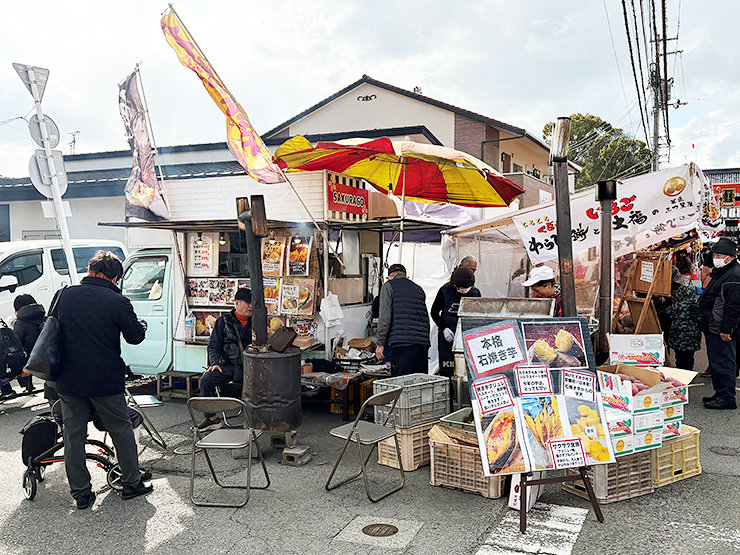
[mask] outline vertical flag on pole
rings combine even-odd
[[[126,130],[127,139],[132,150],[134,160],[132,170],[125,187],[125,215],[151,221],[169,221],[169,215],[156,174],[154,159],[143,107],[139,94],[137,80],[137,72],[133,71],[119,87],[119,108]]]
[[[197,74],[207,91],[227,118],[227,143],[230,151],[246,172],[257,181],[268,184],[285,182],[286,179],[277,165],[273,163],[271,154],[251,124],[246,114],[238,102],[231,94],[197,46],[172,8],[170,7],[161,20],[161,26],[167,41],[175,51],[181,63]]]

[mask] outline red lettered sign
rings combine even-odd
[[[340,184],[328,181],[328,209],[341,212],[366,216],[368,215],[368,210],[369,194],[367,190]]]

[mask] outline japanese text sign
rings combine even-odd
[[[546,365],[528,366],[521,365],[516,367],[515,371],[518,389],[521,396],[532,395],[545,395],[553,393],[549,370]]]
[[[548,444],[552,457],[553,462],[556,469],[567,468],[571,468],[585,466],[585,454],[581,438],[574,438],[572,439],[551,439]]]
[[[613,202],[611,214],[612,241],[619,244],[624,253],[634,250],[635,237],[642,232],[651,231],[659,235],[669,227],[677,228],[698,221],[702,215],[701,207],[702,201],[701,184],[695,174],[690,171],[690,164],[648,174],[623,181],[618,188],[618,199]],[[558,258],[556,240],[556,212],[554,203],[512,219],[518,230],[533,263],[537,264]],[[592,191],[570,197],[572,251],[578,252],[600,244],[600,208]]]
[[[563,395],[569,397],[591,401],[595,401],[595,377],[593,374],[569,370],[562,370],[562,379]]]
[[[512,407],[514,404],[512,396],[507,383],[506,377],[502,376],[493,379],[477,382],[473,386],[478,400],[481,407],[481,414],[486,415],[504,408]]]
[[[465,349],[467,353],[476,378],[480,378],[512,368],[526,360],[513,323],[494,326],[475,333],[464,335]]]

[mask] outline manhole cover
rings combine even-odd
[[[386,537],[391,536],[398,533],[398,528],[389,524],[385,524],[375,523],[365,526],[362,530],[363,533],[369,536],[378,537]]]
[[[709,448],[712,452],[719,455],[728,456],[736,456],[740,455],[740,449],[731,447],[721,446],[714,446]]]

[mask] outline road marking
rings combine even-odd
[[[588,513],[587,509],[569,507],[540,503],[536,503],[527,516],[527,531],[523,535],[519,530],[519,511],[509,511],[478,551],[476,555],[514,555],[529,554],[570,555]]]
[[[740,531],[733,529],[729,529],[708,525],[688,523],[670,522],[666,526],[674,528],[681,532],[685,537],[690,537],[692,542],[696,542],[696,545],[715,545],[725,543],[740,550]]]

